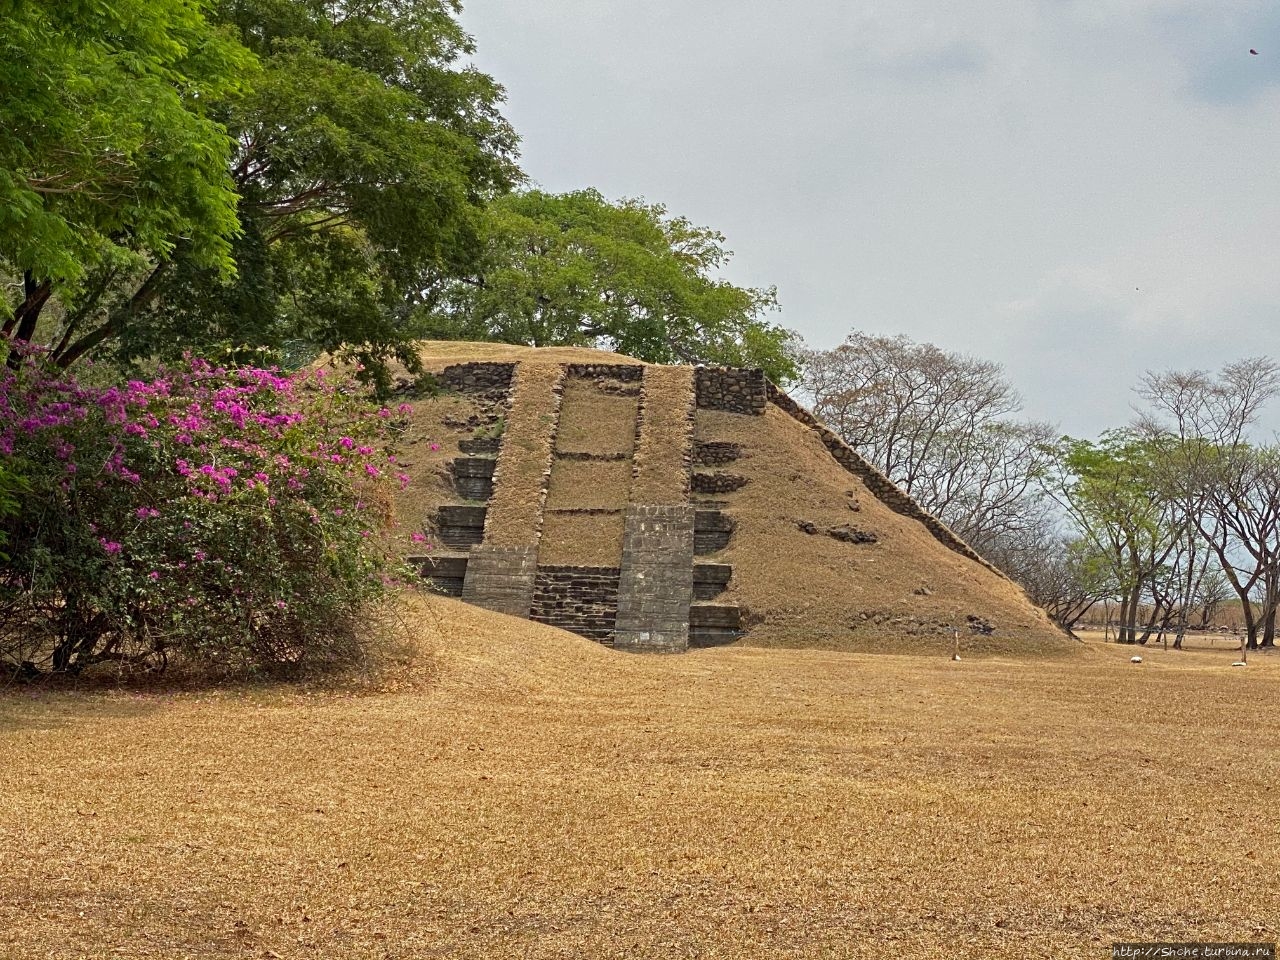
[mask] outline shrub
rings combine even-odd
[[[0,377],[0,447],[5,471],[26,481],[10,493],[19,510],[0,520],[8,555],[0,563],[0,662],[23,672],[76,672],[96,663],[155,664],[176,655],[233,669],[294,667],[353,659],[363,652],[371,607],[384,597],[398,570],[389,546],[389,487],[396,479],[395,457],[389,453],[396,417],[371,405],[363,391],[318,371],[287,376],[273,369],[223,369],[198,360],[121,386],[90,387],[49,374],[33,357]]]

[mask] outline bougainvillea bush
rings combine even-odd
[[[390,486],[403,481],[390,451],[399,412],[377,407],[352,383],[318,370],[288,375],[269,369],[225,369],[197,360],[144,381],[93,388],[47,371],[34,356],[0,377],[0,461],[15,478],[16,511],[0,518],[6,556],[0,560],[0,667],[21,673],[75,672],[96,663],[158,664],[175,656],[234,669],[289,668],[351,660],[363,654],[374,606],[386,596],[399,571],[388,541]]]

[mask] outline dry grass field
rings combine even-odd
[[[446,599],[413,601],[422,648],[415,663],[372,685],[162,690],[0,690],[0,958],[220,957],[348,958],[841,957],[1100,957],[1113,939],[1278,939],[1280,839],[1273,820],[1280,748],[1271,732],[1280,684],[1280,660],[1256,655],[1247,669],[1232,669],[1225,651],[1145,652],[1142,666],[1127,663],[1132,650],[1091,644],[1083,656],[1029,661],[729,647],[664,658],[622,655],[561,632],[496,616]]]

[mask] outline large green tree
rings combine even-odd
[[[480,271],[461,279],[444,278],[423,291],[420,314],[437,336],[493,340],[534,345],[605,346],[654,363],[702,362],[763,367],[776,380],[787,381],[796,375],[789,332],[764,319],[776,305],[775,290],[739,287],[716,275],[731,255],[719,233],[668,213],[664,206],[629,200],[611,204],[593,189],[561,194],[533,190],[506,195],[490,205],[484,258]]]
[[[178,251],[215,277],[232,270],[231,244],[238,231],[235,191],[228,165],[233,143],[214,111],[235,101],[255,58],[238,42],[206,21],[201,0],[65,0],[56,4],[34,0],[0,0],[0,271],[17,281],[5,295],[11,310],[2,322],[4,336],[31,342],[46,306],[56,296],[64,304],[82,299],[106,276],[134,272],[149,263],[168,261]],[[74,350],[80,323],[71,323],[50,344],[61,352]]]
[[[219,157],[227,191],[239,196],[233,219],[240,231],[223,255],[235,268],[232,280],[185,240],[151,252],[142,263],[101,262],[66,306],[65,320],[48,336],[64,366],[98,345],[114,346],[122,358],[163,355],[225,343],[316,351],[352,347],[366,359],[409,354],[415,289],[473,270],[480,254],[485,204],[518,181],[515,134],[498,112],[503,91],[490,77],[460,64],[473,45],[454,18],[460,6],[452,0],[213,0],[208,19],[233,43],[260,64],[243,95],[209,97],[233,147]]]

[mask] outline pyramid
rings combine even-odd
[[[883,476],[757,369],[649,365],[618,354],[574,348],[527,348],[493,344],[426,342],[420,348],[429,391],[415,401],[401,463],[410,480],[395,509],[401,522],[424,533],[431,549],[413,549],[408,557],[434,589],[490,610],[542,622],[625,651],[675,652],[730,643],[903,653],[950,651],[957,640],[969,653],[1028,655],[1069,652],[1073,645],[1015,584]]]

